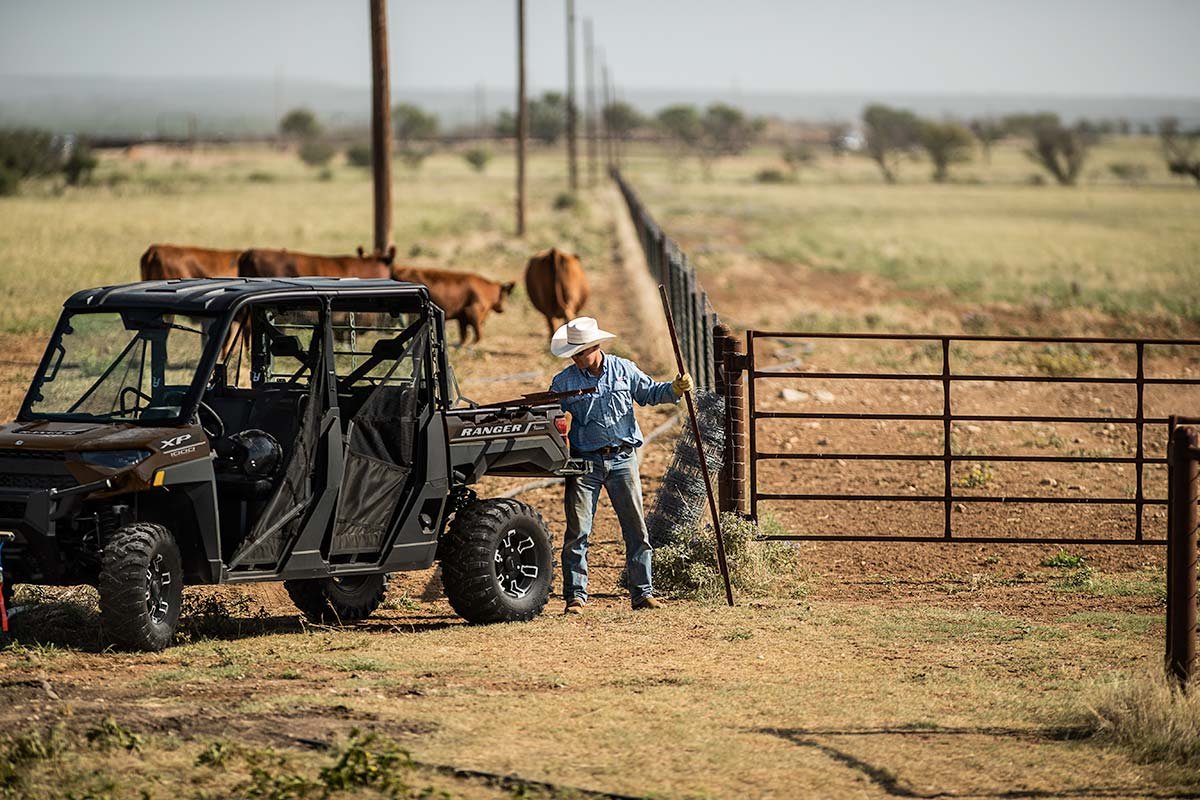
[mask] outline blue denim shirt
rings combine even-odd
[[[550,390],[558,392],[595,387],[596,392],[561,401],[561,408],[572,415],[569,439],[573,452],[586,452],[623,443],[639,447],[643,444],[642,434],[633,412],[633,401],[643,406],[678,402],[669,382],[657,382],[640,370],[632,361],[605,353],[598,378],[572,364],[553,377]]]

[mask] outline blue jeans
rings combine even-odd
[[[606,489],[621,527],[626,551],[626,573],[633,603],[652,595],[651,558],[652,551],[643,514],[641,485],[636,452],[631,450],[607,458],[600,456],[584,456],[591,464],[591,471],[586,475],[567,478],[564,502],[567,524],[562,553],[563,581],[563,598],[568,601],[574,598],[587,601],[587,556],[588,542],[601,488]]]

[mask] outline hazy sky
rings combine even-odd
[[[1200,91],[1200,0],[735,0],[577,0],[577,16],[594,18],[597,46],[603,46],[618,82],[629,88],[737,89],[742,91],[829,92],[1143,94],[1196,96]],[[0,0],[0,75],[60,75],[198,77],[304,78],[358,86],[369,82],[368,0]],[[392,0],[389,10],[393,84],[399,88],[458,89],[483,83],[493,88],[515,85],[514,0]],[[527,0],[530,82],[535,89],[563,83],[565,0]]]

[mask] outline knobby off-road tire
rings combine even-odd
[[[136,523],[120,527],[105,544],[98,584],[101,628],[105,640],[121,648],[150,651],[162,650],[171,642],[179,619],[182,601],[183,575],[179,549],[170,531],[161,525],[146,523]]]
[[[461,617],[474,624],[527,621],[540,614],[548,599],[553,579],[554,553],[550,535],[542,516],[530,506],[512,499],[482,500],[457,513],[440,546],[442,581],[449,603]]]
[[[386,573],[332,578],[295,580],[285,581],[284,586],[295,605],[311,621],[327,624],[358,621],[367,617],[377,609],[382,602],[387,591],[388,577]]]

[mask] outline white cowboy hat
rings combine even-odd
[[[553,355],[560,358],[568,358],[597,344],[615,339],[616,335],[599,328],[595,319],[590,317],[579,317],[559,327],[552,336],[550,348]]]

